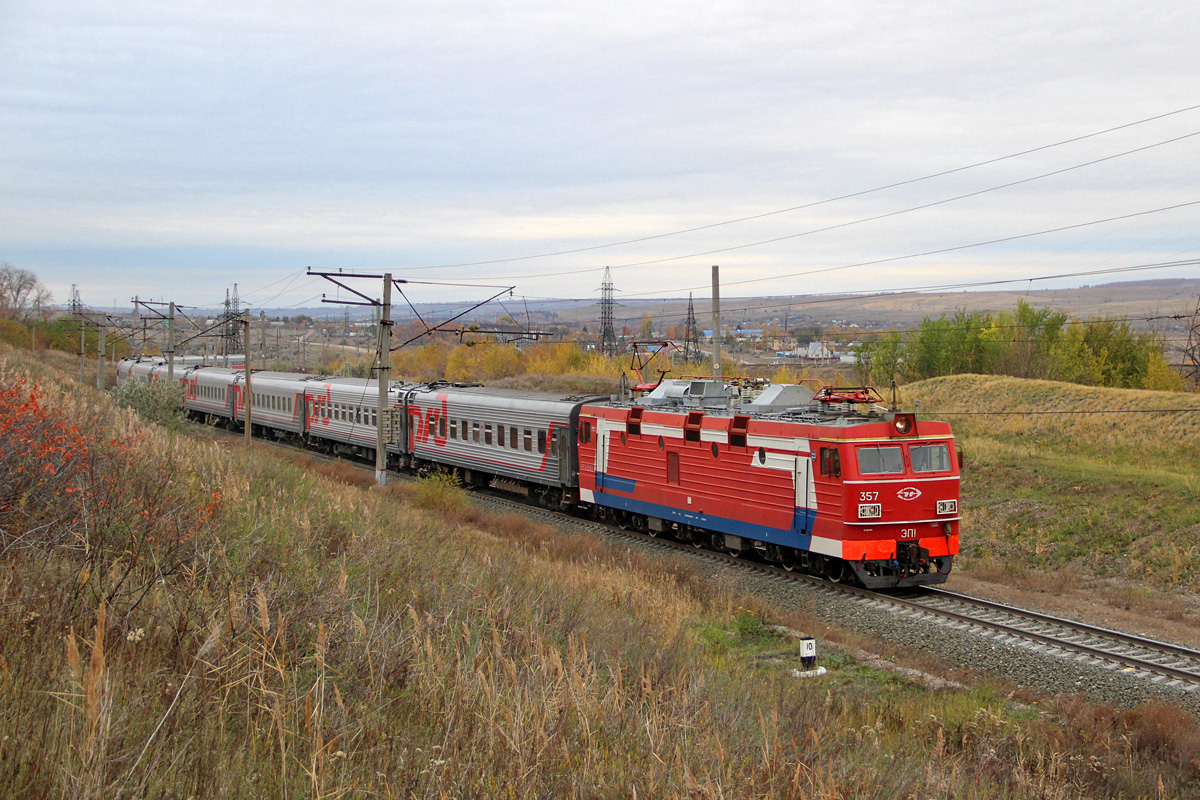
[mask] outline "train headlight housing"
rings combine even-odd
[[[858,507],[858,519],[879,519],[882,517],[881,508],[881,504],[860,504]]]
[[[958,510],[957,503],[957,499],[953,499],[949,500],[941,500],[937,501],[937,514],[941,515],[948,514],[957,514]]]
[[[914,414],[905,413],[895,414],[892,423],[893,428],[892,433],[896,436],[908,436],[915,435],[916,431],[916,418]]]

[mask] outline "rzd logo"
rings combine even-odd
[[[913,487],[905,487],[897,492],[897,497],[902,500],[907,501],[915,500],[920,497],[922,493],[917,489]]]

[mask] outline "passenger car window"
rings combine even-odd
[[[896,474],[904,472],[904,468],[901,447],[897,446],[867,446],[858,448],[857,453],[860,474]]]
[[[951,468],[948,446],[944,444],[931,444],[929,445],[911,445],[909,449],[910,458],[914,472],[946,471]]]

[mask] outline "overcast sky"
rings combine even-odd
[[[1200,18],[1193,3],[1169,1],[844,2],[489,2],[478,0],[319,3],[0,0],[0,260],[36,272],[63,303],[76,283],[86,304],[104,307],[140,295],[191,305],[215,304],[236,281],[243,301],[254,306],[312,305],[333,286],[303,274],[306,267],[383,272],[411,279],[515,285],[517,297],[597,297],[604,266],[611,265],[619,296],[707,296],[712,264],[721,264],[724,297],[874,290],[1040,276],[1168,262],[1199,255],[1200,169],[1200,134],[1199,116],[1200,82]],[[846,199],[836,199],[1160,116],[1169,116],[1038,152]],[[1197,277],[1200,268],[1189,266],[1032,284],[1037,288],[1144,278]],[[412,287],[414,301],[487,297],[488,288]]]

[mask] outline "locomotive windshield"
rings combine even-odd
[[[904,472],[904,467],[901,446],[873,446],[871,447],[860,447],[857,451],[857,455],[860,474],[896,474]]]
[[[913,472],[921,472],[944,471],[951,469],[951,464],[947,444],[931,444],[929,445],[912,445],[909,449]]]

